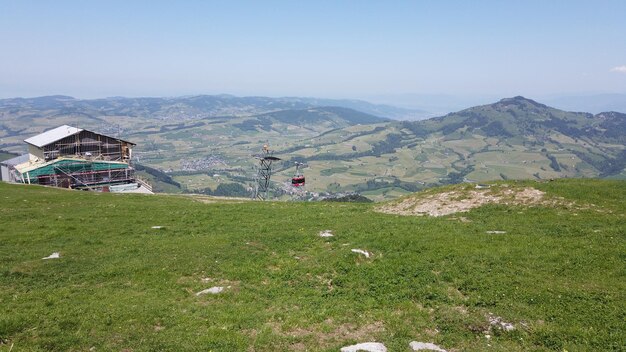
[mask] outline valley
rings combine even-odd
[[[292,191],[288,181],[295,170],[295,161],[305,162],[306,190],[314,194],[356,192],[377,201],[394,198],[428,187],[465,181],[482,182],[491,180],[530,179],[540,180],[567,177],[623,177],[626,164],[626,115],[615,112],[596,114],[565,112],[522,97],[508,98],[492,104],[474,107],[440,117],[417,121],[397,121],[344,107],[332,106],[316,106],[303,99],[242,98],[215,96],[202,96],[187,98],[117,98],[88,101],[59,96],[26,100],[6,99],[0,101],[0,149],[12,152],[24,152],[23,138],[64,123],[123,137],[137,143],[134,160],[153,172],[142,172],[162,192],[178,192],[211,193],[220,185],[238,184],[239,196],[253,185],[256,171],[254,155],[267,143],[282,160],[277,165],[272,179],[275,198],[304,199],[311,196]],[[391,111],[380,108],[376,112]]]

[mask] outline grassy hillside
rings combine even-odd
[[[621,174],[626,166],[626,114],[611,112],[594,115],[561,111],[522,97],[513,97],[492,104],[474,107],[444,116],[416,122],[396,122],[368,130],[351,128],[332,131],[308,140],[304,146],[285,150],[293,157],[309,163],[309,177],[312,186],[323,189],[339,183],[340,190],[361,192],[377,200],[392,198],[425,185],[457,183],[467,180],[479,182],[513,179],[547,179],[565,177],[604,177]],[[322,176],[340,166],[348,169],[329,178]]]
[[[109,351],[338,351],[340,347],[359,342],[380,341],[391,351],[408,351],[409,341],[433,342],[448,350],[533,351],[621,350],[626,339],[625,309],[626,293],[626,218],[626,185],[625,181],[565,180],[545,183],[527,182],[522,186],[536,188],[564,201],[532,207],[489,205],[465,213],[438,217],[397,216],[375,212],[374,205],[363,204],[220,201],[205,197],[98,194],[0,183],[0,351]],[[212,287],[225,287],[221,294],[196,294]],[[318,235],[322,230],[332,230],[334,237],[323,238]],[[359,248],[373,254],[368,258],[350,250]],[[58,251],[60,259],[40,259]],[[513,324],[515,330],[505,331],[503,323]]]

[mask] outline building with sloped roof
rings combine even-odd
[[[85,158],[97,160],[118,161],[128,162],[132,156],[132,147],[136,144],[117,138],[111,137],[86,130],[66,125],[63,125],[27,139],[24,142],[28,144],[28,149],[32,161],[45,160],[47,161],[61,157],[72,157]]]
[[[134,174],[134,169],[131,164],[132,149],[136,144],[114,137],[108,136],[87,130],[66,125],[63,125],[27,139],[23,142],[28,143],[28,154],[4,161],[0,170],[3,181],[45,185],[75,189],[114,191],[119,190],[131,191],[135,188],[151,188],[146,184],[137,180]]]

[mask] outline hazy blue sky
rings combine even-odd
[[[461,95],[532,96],[564,93],[607,92],[626,93],[626,1],[555,1],[227,1],[56,1],[0,0],[0,97],[65,94],[83,98],[113,96],[168,96],[227,93],[243,95],[343,97],[351,98],[412,93],[428,93]]]

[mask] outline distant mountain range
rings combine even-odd
[[[381,104],[374,104],[360,100],[320,99],[316,98],[287,97],[283,98],[255,97],[238,97],[230,95],[204,95],[168,98],[135,98],[115,97],[100,99],[77,99],[68,96],[57,95],[33,98],[22,98],[0,99],[0,108],[55,110],[63,114],[79,113],[91,115],[120,116],[137,116],[168,119],[192,119],[221,116],[246,116],[291,109],[301,110],[309,108],[324,107],[339,107],[355,110],[379,117],[397,119],[419,119],[428,116],[428,112],[416,109],[407,109]]]

